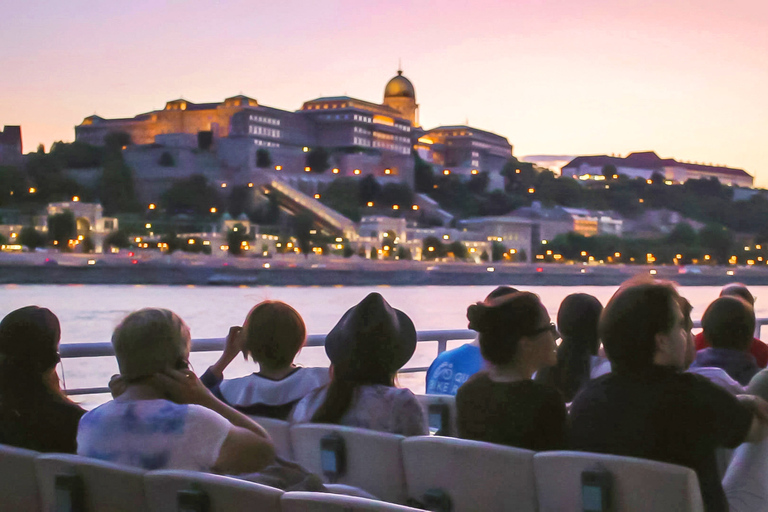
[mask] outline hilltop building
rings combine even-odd
[[[22,158],[22,149],[21,126],[7,126],[7,124],[1,132],[0,130],[0,165],[5,164],[17,164]]]
[[[577,157],[562,168],[561,174],[584,180],[604,179],[602,172],[605,166],[612,165],[616,167],[618,174],[634,178],[650,179],[654,173],[660,173],[668,183],[683,183],[690,179],[701,179],[715,177],[724,185],[752,188],[755,179],[744,170],[727,167],[680,162],[670,158],[662,159],[653,151],[632,153],[625,158],[603,155]]]
[[[220,103],[196,103],[183,99],[168,101],[163,109],[123,119],[106,119],[96,115],[87,117],[75,128],[76,140],[103,146],[108,133],[127,132],[135,145],[154,145],[191,150],[210,147],[223,167],[254,172],[268,171],[314,179],[321,179],[307,164],[308,153],[323,147],[329,154],[328,180],[339,175],[369,175],[412,183],[414,162],[412,154],[415,149],[423,159],[438,166],[438,172],[468,175],[486,171],[492,176],[497,175],[514,150],[505,137],[468,126],[443,126],[426,131],[419,123],[419,109],[413,84],[400,72],[387,82],[381,104],[344,96],[321,97],[304,102],[300,110],[294,112],[261,105],[256,99],[241,95],[228,98]],[[268,150],[270,167],[257,167],[259,149]]]

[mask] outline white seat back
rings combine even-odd
[[[283,495],[281,499],[282,512],[410,512],[417,512],[421,509],[413,508],[380,501],[356,497],[325,493],[299,492],[288,492]]]
[[[344,440],[346,451],[346,472],[338,478],[337,483],[345,484],[361,488],[382,500],[398,503],[403,503],[406,497],[402,460],[401,443],[403,436],[364,429],[324,424],[300,424],[291,427],[291,438],[295,460],[310,471],[322,477],[320,439],[329,434],[336,434]]]
[[[78,475],[82,481],[84,504],[87,511],[130,512],[143,512],[148,511],[144,488],[144,470],[110,463],[75,455],[63,454],[41,454],[35,461],[40,491],[41,503],[44,511],[56,510],[56,495],[55,480],[57,475]]]
[[[280,512],[280,501],[283,491],[270,487],[230,477],[190,471],[174,470],[162,470],[145,473],[145,487],[150,512],[167,512],[177,510],[177,491],[190,489],[194,487],[205,492],[210,497],[210,511],[244,512],[248,511],[271,512]]]
[[[694,471],[685,467],[637,458],[579,452],[538,452],[534,458],[534,467],[540,512],[582,512],[581,487],[581,473],[599,466],[612,474],[612,509],[624,512],[648,512],[666,510],[680,512],[703,512],[703,504],[697,477]]]
[[[454,437],[458,436],[456,404],[455,396],[450,395],[428,394],[416,396],[421,405],[423,410],[429,421],[430,431],[434,430],[435,426],[433,420],[430,416],[430,406],[446,407],[448,412],[448,423],[447,428],[439,432],[440,435]]]
[[[438,489],[450,497],[454,512],[461,512],[482,510],[488,512],[513,510],[520,512],[536,512],[536,493],[534,479],[532,451],[475,441],[442,437],[432,437],[423,436],[405,439],[402,444],[404,465],[409,498],[423,502],[427,491]]]
[[[277,455],[289,460],[293,460],[290,437],[290,424],[286,421],[270,418],[255,416],[250,417],[264,428],[269,434],[272,439]]]
[[[0,512],[22,512],[26,511],[35,512],[41,510],[40,505],[38,485],[36,471],[34,462],[39,453],[35,451],[18,448],[0,444]]]

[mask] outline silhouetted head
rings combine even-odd
[[[748,352],[752,342],[755,325],[755,315],[752,306],[739,296],[723,296],[712,302],[705,311],[702,318],[702,326],[706,340],[715,348],[726,348]]]
[[[372,378],[379,380],[386,375],[394,376],[398,370],[409,361],[416,348],[417,336],[413,323],[407,314],[390,306],[379,293],[371,293],[358,304],[347,311],[326,337],[325,350],[334,368],[334,378],[339,377],[360,381]]]
[[[537,295],[529,292],[517,292],[470,305],[467,311],[468,327],[478,332],[481,352],[484,359],[493,364],[502,365],[516,362],[520,357],[530,358],[531,365],[536,367],[555,364],[555,340],[558,336],[551,325],[549,315]],[[532,342],[522,347],[524,341]]]
[[[735,296],[740,297],[752,306],[754,306],[755,298],[744,284],[740,283],[730,283],[722,288],[720,293],[720,297],[729,296]]]
[[[564,339],[575,340],[586,345],[587,352],[592,355],[596,355],[599,346],[598,327],[599,318],[603,308],[599,300],[592,295],[581,293],[575,293],[568,296],[561,302],[557,317],[557,327]]]
[[[685,342],[683,332],[683,319],[679,303],[679,295],[671,283],[663,282],[644,282],[634,281],[630,284],[622,285],[610,300],[601,314],[598,329],[599,335],[615,371],[640,370],[648,369],[653,365],[657,352],[662,351],[669,364],[682,367],[685,356]],[[669,348],[664,342],[672,340]]]
[[[38,374],[42,374],[54,368],[59,361],[58,347],[61,333],[58,318],[48,309],[35,306],[28,306],[9,313],[0,323],[0,360],[4,366],[14,366],[17,371],[21,369]]]
[[[268,368],[280,368],[290,365],[306,341],[306,329],[304,321],[297,311],[286,303],[279,301],[264,301],[255,306],[247,315],[243,328],[243,335],[245,339],[244,352],[261,365]]]
[[[179,316],[166,309],[146,308],[134,312],[125,317],[115,329],[112,338],[112,342],[122,377],[129,381],[144,378],[168,369],[184,369],[188,367],[188,360],[191,338],[189,328]]]

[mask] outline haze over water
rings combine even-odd
[[[402,310],[410,316],[418,330],[449,329],[467,329],[466,309],[469,304],[481,300],[492,290],[494,286],[333,287],[221,287],[124,285],[0,285],[0,316],[17,308],[32,304],[51,309],[60,319],[62,327],[62,343],[85,342],[108,342],[116,324],[129,312],[145,307],[163,307],[177,312],[190,326],[193,338],[223,338],[231,325],[241,325],[251,307],[262,300],[281,300],[295,307],[305,320],[309,334],[326,334],[347,310],[372,291],[380,292],[392,306]],[[64,378],[68,388],[104,386],[112,374],[117,373],[116,362],[111,358],[68,359],[64,361]],[[519,287],[538,294],[554,320],[560,303],[567,294],[579,292],[595,295],[604,305],[616,290],[615,286],[562,287],[558,286]],[[710,302],[718,296],[720,287],[681,287],[680,291],[694,306],[692,317],[698,321]],[[328,366],[323,347],[310,347],[303,350],[296,361],[306,366]],[[407,366],[428,366],[436,354],[436,343],[420,343],[416,353]],[[768,286],[758,286],[749,288],[758,299],[756,303],[756,317],[768,317]],[[198,353],[191,356],[192,366],[199,375],[218,357],[218,353]],[[225,373],[228,378],[244,375],[257,370],[254,364],[237,359]],[[400,375],[400,384],[418,392],[424,391],[424,374]],[[449,348],[459,345],[465,341],[449,342]]]

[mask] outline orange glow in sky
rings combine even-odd
[[[25,152],[58,140],[73,141],[75,125],[94,113],[106,118],[127,117],[163,107],[166,101],[181,97],[196,102],[216,102],[243,92],[263,105],[296,111],[304,101],[324,95],[346,95],[380,103],[385,83],[395,74],[400,58],[404,73],[415,85],[421,124],[428,128],[441,124],[470,124],[508,137],[516,155],[624,154],[652,149],[662,157],[739,167],[756,176],[756,185],[768,187],[768,65],[768,1],[710,0],[527,0],[411,2],[371,2],[358,0],[258,2],[239,0],[213,2],[198,0],[133,0],[129,2],[28,0],[3,3],[0,27],[0,125],[21,125]]]

